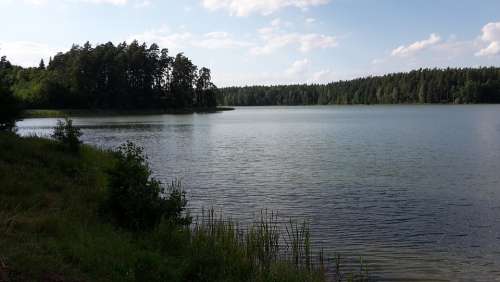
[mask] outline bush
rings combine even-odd
[[[147,158],[143,155],[143,149],[128,141],[126,144],[121,145],[116,153],[117,159],[117,164],[110,172],[110,186],[109,194],[106,205],[107,210],[110,212],[115,222],[122,227],[134,231],[143,231],[152,229],[158,226],[162,219],[169,221],[177,225],[186,225],[190,224],[190,220],[189,216],[183,216],[182,214],[187,204],[185,197],[185,193],[181,190],[180,182],[173,182],[171,185],[165,186],[159,181],[151,177],[151,171],[147,162]]]
[[[79,151],[80,144],[82,143],[79,138],[82,136],[80,129],[73,126],[73,122],[70,118],[65,118],[65,121],[58,120],[57,125],[54,129],[54,133],[52,135],[53,138],[59,141],[68,147],[71,151],[75,152]]]
[[[2,84],[1,78],[0,80],[0,130],[11,131],[15,126],[15,121],[19,118],[20,112],[20,108],[19,103],[10,90]]]

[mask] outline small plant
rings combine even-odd
[[[73,121],[66,117],[64,121],[58,120],[57,125],[54,129],[54,134],[53,132],[52,137],[68,147],[71,151],[75,152],[79,151],[79,148],[81,143],[80,138],[82,134],[79,128],[73,126]]]
[[[185,194],[182,190],[180,181],[175,181],[170,185],[165,186],[159,181],[151,177],[151,172],[142,148],[137,146],[130,141],[125,144],[121,145],[116,153],[117,159],[117,164],[110,172],[110,188],[106,206],[117,224],[122,227],[134,231],[143,231],[152,229],[158,226],[162,219],[166,220],[177,225],[187,225],[191,222],[189,216],[183,216],[183,212],[187,204]]]

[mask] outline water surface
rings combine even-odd
[[[166,182],[181,177],[188,193],[191,208],[214,207],[223,210],[225,214],[244,221],[251,218],[262,209],[278,210],[284,217],[304,218],[310,221],[314,239],[331,255],[339,253],[346,257],[364,257],[371,275],[378,280],[427,280],[500,281],[500,106],[475,105],[471,106],[348,106],[326,107],[254,107],[238,108],[234,111],[212,114],[98,117],[75,118],[75,124],[84,130],[83,141],[109,149],[129,140],[144,146],[149,156],[155,176]],[[18,123],[20,134],[49,134],[57,119],[29,119]]]

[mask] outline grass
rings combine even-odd
[[[107,116],[130,115],[145,115],[168,114],[180,114],[203,113],[208,113],[234,110],[234,108],[228,107],[218,107],[214,108],[192,108],[186,109],[148,110],[102,110],[94,109],[96,110],[78,109],[27,109],[22,112],[22,118],[57,118],[71,116]]]
[[[311,255],[309,229],[306,224],[296,224],[292,222],[283,229],[275,214],[264,212],[255,224],[242,228],[236,223],[210,211],[202,213],[190,227],[180,227],[164,220],[156,229],[146,232],[130,232],[115,226],[101,211],[108,192],[109,170],[115,166],[115,154],[84,145],[78,154],[71,153],[53,141],[35,137],[22,138],[10,133],[0,133],[0,281],[324,281],[328,279],[339,281],[344,277],[337,268],[331,277],[326,276],[323,255],[315,258]],[[366,276],[353,276],[352,280],[364,280]]]

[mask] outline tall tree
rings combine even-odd
[[[217,99],[221,105],[278,105],[341,104],[382,104],[405,103],[500,103],[500,68],[491,67],[489,68],[441,69],[421,69],[405,73],[398,73],[381,76],[356,79],[349,81],[342,81],[321,85],[290,85],[268,86],[233,87],[220,89]]]
[[[171,88],[172,90],[174,107],[178,108],[191,107],[193,106],[194,93],[193,89],[193,85],[196,77],[196,73],[197,67],[192,63],[190,59],[186,57],[183,53],[178,53],[173,62],[172,73],[172,77]]]
[[[199,71],[196,80],[195,102],[195,106],[200,107],[206,108],[215,107],[217,102],[216,101],[216,93],[217,89],[215,85],[211,81],[211,72],[208,68],[202,67]]]
[[[46,67],[44,62],[43,57],[40,61],[38,69],[41,70],[45,70]]]
[[[15,127],[15,123],[19,116],[20,111],[19,104],[17,100],[14,96],[11,90],[12,82],[9,76],[9,72],[11,72],[13,68],[11,64],[4,55],[0,59],[0,130],[11,130]]]

